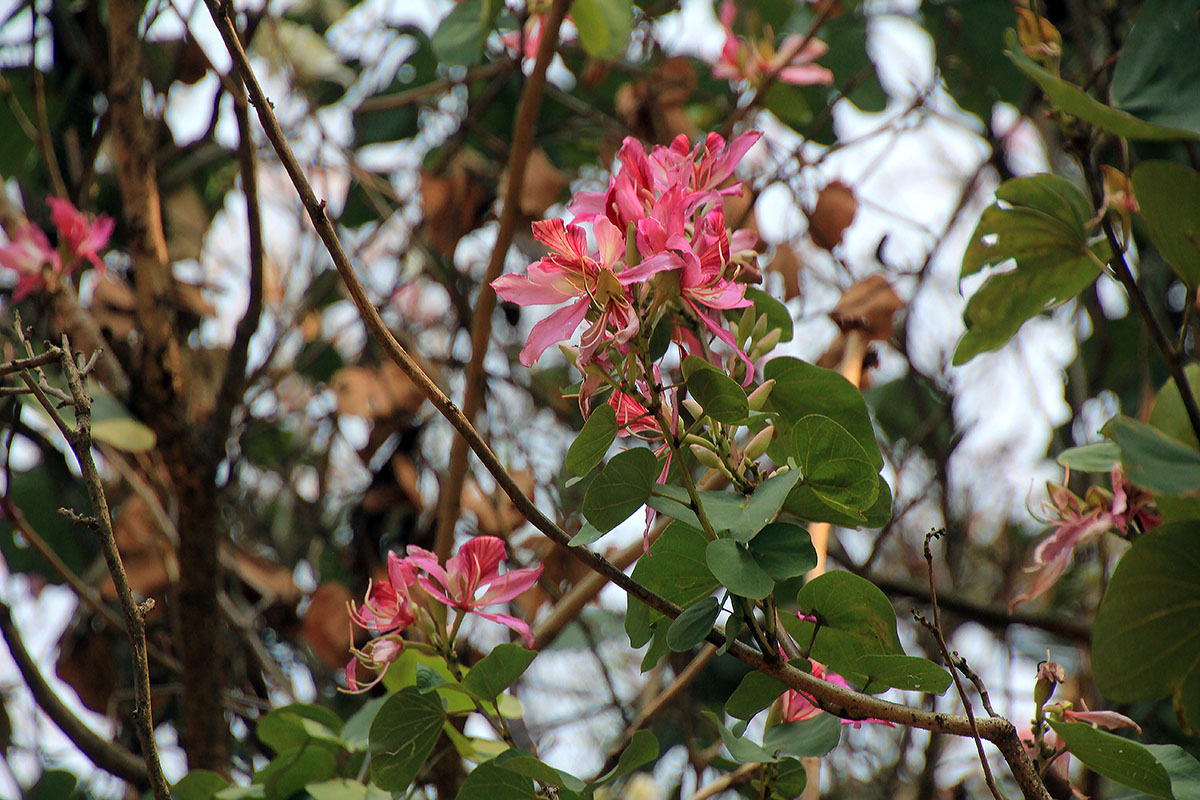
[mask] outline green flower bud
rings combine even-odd
[[[773,425],[767,425],[764,429],[754,436],[746,446],[744,453],[745,457],[750,460],[755,460],[764,454],[774,437],[775,430]]]
[[[747,399],[750,411],[761,411],[776,382],[773,378],[764,382],[752,392]]]

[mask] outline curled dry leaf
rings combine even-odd
[[[301,633],[312,650],[328,667],[335,669],[344,666],[349,656],[349,648],[351,644],[351,635],[347,614],[347,604],[352,598],[350,590],[340,582],[326,581],[318,585],[311,596],[309,605],[302,621]]]
[[[853,284],[844,294],[830,314],[831,319],[836,323],[841,331],[858,330],[865,332],[869,340],[880,341],[889,339],[894,331],[894,315],[905,305],[883,275],[875,274]]]
[[[223,548],[220,554],[222,564],[228,568],[251,590],[269,605],[279,604],[292,605],[299,600],[301,593],[294,581],[292,571],[283,566],[264,557],[235,546],[228,546]]]
[[[681,56],[665,60],[643,77],[620,87],[615,94],[614,103],[617,116],[638,138],[666,145],[680,133],[694,140],[700,131],[687,113],[685,106],[697,87],[697,78],[695,69],[687,58]]]
[[[388,362],[378,368],[358,366],[343,367],[332,376],[331,385],[337,399],[339,414],[358,416],[374,421],[386,419],[396,414],[413,415],[424,402],[424,394],[395,364]]]
[[[776,246],[774,255],[766,270],[769,273],[779,274],[782,278],[784,286],[784,298],[790,300],[800,296],[799,276],[802,269],[802,265],[795,251],[790,245],[784,243]]]
[[[499,490],[489,494],[483,493],[474,479],[469,479],[464,488],[461,507],[475,516],[479,533],[505,539],[513,532],[525,523],[525,517],[516,508],[506,494]],[[526,495],[530,496],[534,493],[535,481],[532,472],[527,470],[512,470],[512,477]]]
[[[831,250],[842,242],[844,232],[853,222],[857,209],[857,202],[853,189],[840,181],[832,181],[820,191],[814,211],[809,216],[809,233],[815,244],[824,249]]]
[[[436,250],[447,257],[453,256],[459,240],[479,225],[481,212],[488,206],[489,198],[479,178],[468,165],[468,159],[460,154],[453,159],[443,173],[437,174],[422,170],[420,190],[424,216],[422,230]]]
[[[162,597],[167,587],[178,575],[178,563],[171,543],[157,522],[148,502],[138,494],[133,494],[120,502],[113,511],[113,528],[117,546],[122,558],[130,585],[136,595],[142,597]],[[111,577],[106,572],[100,595],[106,599],[115,599],[116,591]]]
[[[111,712],[110,704],[119,682],[116,666],[116,656],[106,630],[95,630],[85,625],[75,625],[67,627],[58,643],[59,654],[55,667],[56,676],[74,689],[82,703],[93,712],[107,715]]]
[[[534,219],[541,219],[549,207],[559,200],[568,182],[566,177],[551,161],[542,148],[534,148],[530,153],[527,161],[525,178],[519,200],[519,209],[522,215]],[[499,193],[505,196],[507,189],[507,172],[501,179]]]

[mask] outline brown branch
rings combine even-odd
[[[963,704],[970,725],[985,778],[985,782],[995,800],[1006,800],[997,786],[984,750],[971,702],[959,677],[957,664],[947,645],[942,631],[936,593],[933,560],[930,543],[932,539],[938,538],[946,532],[942,529],[930,531],[925,537],[923,552],[927,564],[933,619],[931,623],[914,610],[914,616],[934,637],[950,671],[957,692]]]
[[[51,352],[47,352],[40,355],[22,359],[15,359],[11,361],[0,364],[0,377],[48,365],[59,362],[59,357],[57,353]]]
[[[24,646],[12,619],[10,607],[0,600],[0,632],[17,667],[38,706],[87,758],[100,768],[143,790],[151,786],[146,764],[137,756],[117,744],[97,734],[69,709],[43,677],[36,664]]]
[[[484,360],[491,341],[493,315],[498,300],[490,284],[501,275],[520,217],[520,199],[524,185],[527,160],[532,147],[536,124],[546,84],[546,73],[557,46],[560,27],[570,4],[569,0],[555,0],[542,22],[542,34],[533,70],[522,91],[514,117],[512,141],[507,168],[508,181],[496,239],[488,266],[477,296],[471,328],[471,358],[467,366],[462,410],[467,420],[474,420],[482,404],[485,388]],[[434,550],[442,560],[448,557],[453,544],[453,532],[459,516],[462,491],[467,471],[469,447],[465,439],[456,436],[452,444],[438,508]]]
[[[269,102],[256,79],[230,20],[223,15],[215,0],[205,2],[246,85],[266,135],[270,141],[362,317],[368,332],[463,438],[514,505],[532,525],[590,569],[622,588],[629,596],[674,619],[683,609],[636,581],[601,556],[584,547],[569,547],[571,536],[545,515],[523,491],[467,418],[392,335],[375,308],[355,272],[325,210],[325,204],[317,199],[285,138]],[[769,659],[757,651],[734,640],[727,652],[755,669],[811,696],[820,707],[838,716],[853,719],[877,719],[960,736],[974,735],[967,717],[932,712],[886,701],[829,683],[797,669],[773,656]],[[1027,800],[1050,800],[1046,790],[1018,737],[1015,727],[1005,719],[987,719],[978,723],[979,736],[994,743],[1006,759]],[[725,634],[713,628],[705,638],[718,646],[725,644]]]

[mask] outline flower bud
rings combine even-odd
[[[731,329],[735,340],[740,344],[744,341],[751,332],[751,328],[754,323],[754,311],[753,306],[747,306],[744,310],[741,316]]]
[[[790,471],[791,468],[788,464],[778,466],[773,472],[772,476],[784,474]]]
[[[696,434],[688,433],[683,440],[688,444],[703,447],[715,451],[715,446],[706,439]]]
[[[690,450],[699,462],[705,466],[727,472],[727,470],[720,458],[716,453],[704,446],[694,444],[690,446]]]
[[[776,382],[773,378],[764,382],[752,392],[751,392],[747,399],[750,411],[760,411],[764,405],[771,392]]]
[[[682,407],[695,419],[698,420],[704,417],[705,413],[700,405],[693,398],[686,398],[681,403]]]
[[[764,429],[754,436],[746,446],[744,453],[745,457],[750,460],[755,460],[764,454],[774,437],[775,430],[773,425],[767,425]]]
[[[1048,701],[1053,694],[1056,685],[1065,682],[1066,677],[1064,668],[1059,664],[1049,661],[1039,663],[1037,678],[1034,689],[1034,697],[1036,706],[1040,708]]]
[[[779,343],[782,335],[782,329],[777,328],[767,333],[755,346],[753,353],[750,354],[752,360],[756,359],[769,352]]]
[[[764,336],[767,332],[767,326],[768,322],[766,314],[758,317],[751,334],[751,337],[756,340]]]

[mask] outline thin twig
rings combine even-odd
[[[742,765],[737,769],[718,778],[702,787],[690,797],[690,800],[705,800],[742,784],[753,778],[755,774],[761,770],[762,764],[758,762],[750,762]]]
[[[962,701],[972,732],[984,774],[986,784],[995,800],[1005,800],[996,783],[986,756],[976,722],[971,702],[958,675],[958,666],[945,641],[940,624],[940,615],[937,601],[934,575],[933,558],[930,543],[932,539],[938,538],[946,532],[942,529],[930,531],[925,537],[923,553],[927,563],[933,619],[932,624],[915,610],[913,615],[935,638],[950,671],[957,691]]]
[[[523,88],[514,117],[512,140],[507,167],[508,180],[495,244],[476,299],[471,328],[471,358],[467,365],[462,410],[467,420],[473,421],[481,407],[486,386],[484,362],[491,340],[492,324],[497,298],[490,284],[501,275],[520,217],[520,201],[525,181],[526,166],[532,145],[546,84],[546,73],[557,47],[560,27],[570,4],[569,0],[555,0],[550,10],[543,18],[541,38],[533,70]],[[467,471],[468,444],[462,437],[454,437],[438,508],[434,550],[442,560],[448,557],[453,544],[453,532],[459,516],[462,491]]]
[[[232,23],[222,15],[214,0],[205,1],[244,81],[265,132],[343,280],[371,336],[464,439],[514,505],[536,529],[569,552],[576,559],[641,602],[673,620],[683,609],[635,580],[601,556],[584,547],[570,547],[571,536],[543,513],[523,491],[468,419],[392,335],[358,279],[325,209],[325,204],[318,200],[294,155],[236,37]],[[891,702],[834,685],[733,640],[727,652],[753,668],[811,696],[822,709],[847,719],[879,719],[959,736],[979,735],[997,745],[1028,800],[1051,800],[1010,721],[986,719],[974,727],[966,717],[936,713]],[[705,639],[719,646],[725,644],[725,635],[714,627]]]

